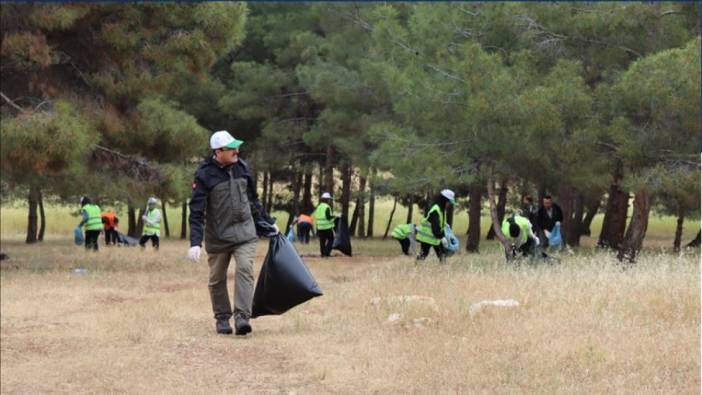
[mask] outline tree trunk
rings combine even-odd
[[[43,202],[43,195],[41,194],[41,190],[39,190],[39,196],[38,203],[40,219],[40,225],[38,235],[38,241],[41,241],[40,242],[44,240],[45,231],[46,227],[46,219],[44,207]]]
[[[161,198],[162,204],[162,211],[164,226],[165,236],[166,238],[170,238],[170,232],[167,213],[167,204],[166,199]]]
[[[369,183],[370,194],[369,199],[369,209],[368,222],[368,226],[366,234],[366,237],[371,238],[374,234],[374,229],[375,197],[375,193],[374,184],[371,177],[371,181]],[[372,177],[374,172],[371,172]]]
[[[182,204],[181,222],[181,226],[180,239],[185,240],[187,236],[187,223],[188,219],[187,214],[188,207],[187,200],[184,200]]]
[[[599,198],[590,203],[587,207],[585,216],[580,226],[580,232],[581,236],[591,236],[591,225],[592,221],[597,213],[601,204],[601,199]]]
[[[431,187],[426,193],[424,200],[420,206],[421,209],[423,214],[426,215],[431,207],[432,206],[433,198],[434,195],[431,189]]]
[[[272,173],[269,173],[268,182],[268,192],[267,196],[268,200],[265,207],[266,207],[266,212],[270,214],[273,209],[273,191],[274,181]]]
[[[414,199],[414,195],[411,195],[410,197],[410,201],[408,205],[408,211],[406,223],[409,224],[413,223],[413,215]]]
[[[256,163],[256,155],[255,150],[251,152],[247,152],[247,160],[246,162],[249,166],[249,171],[251,175],[253,182],[253,190],[258,192],[258,173],[259,175],[258,167]]]
[[[342,180],[341,209],[341,214],[348,220],[349,216],[351,188],[351,176],[352,168],[350,163],[347,161],[343,163],[342,170]]]
[[[685,211],[681,204],[678,208],[678,213],[677,222],[674,240],[673,248],[676,253],[680,251],[684,220],[685,215]]]
[[[701,239],[702,231],[698,231],[698,233],[696,237],[684,247],[688,248],[692,248],[699,247]]]
[[[366,177],[361,176],[359,180],[359,187],[358,210],[358,231],[357,233],[358,237],[365,238],[365,190],[367,181]]]
[[[328,192],[332,194],[334,190],[334,186],[333,169],[334,169],[336,153],[334,148],[332,145],[328,145],[326,150],[325,177],[323,185],[324,187],[324,192]]]
[[[29,209],[28,216],[28,222],[26,238],[26,243],[31,244],[37,242],[37,233],[38,229],[37,224],[37,207],[40,196],[40,192],[38,187],[31,185],[28,195],[28,205]]]
[[[263,175],[263,183],[262,189],[261,202],[264,208],[266,208],[267,203],[268,191],[268,184],[269,172],[264,170]]]
[[[623,240],[626,223],[629,197],[629,193],[622,191],[623,173],[623,167],[620,161],[615,166],[613,173],[613,178],[610,187],[606,210],[598,242],[598,247],[602,247],[615,249],[619,249]]]
[[[359,204],[358,199],[357,199],[353,213],[352,212],[349,228],[349,234],[352,236],[356,236],[356,228],[358,223],[359,211]]]
[[[504,219],[506,203],[506,199],[508,191],[508,180],[503,178],[499,192],[498,200],[497,204],[498,226],[499,227]],[[486,238],[488,240],[493,240],[495,236],[494,230],[494,226],[491,226],[488,231]]]
[[[573,215],[571,218],[570,228],[567,233],[568,237],[568,244],[572,247],[578,247],[580,244],[580,229],[583,223],[583,215],[585,215],[585,199],[581,193],[578,193],[573,200]]]
[[[131,200],[128,200],[128,229],[127,234],[131,237],[138,237],[137,224],[136,218],[135,209]]]
[[[511,251],[511,247],[509,242],[501,230],[501,225],[500,220],[498,217],[497,209],[495,201],[494,180],[492,173],[491,169],[488,174],[487,181],[487,186],[488,200],[490,209],[490,213],[492,221],[492,227],[495,233],[495,237],[500,241],[503,246],[505,252],[505,256],[509,262],[512,258],[509,253]]]
[[[561,233],[564,243],[571,245],[570,239],[574,222],[574,209],[575,191],[572,186],[565,184],[561,184],[558,188],[558,203],[562,210],[563,216],[563,220],[561,226]]]
[[[643,240],[646,233],[651,204],[650,196],[647,190],[643,189],[635,193],[634,200],[633,214],[620,249],[618,255],[620,261],[627,261],[632,264],[635,263],[636,257],[642,247]]]
[[[392,222],[393,217],[395,212],[398,200],[397,196],[394,198],[393,207],[391,211],[385,231],[383,235],[383,240],[385,240],[386,239],[390,229]]]
[[[319,173],[317,178],[316,189],[316,196],[318,200],[319,198],[323,192],[328,192],[331,194],[335,191],[331,190],[327,191],[325,190],[324,181],[325,177],[324,174],[325,174],[324,170],[324,166],[320,161],[318,171]]]
[[[143,234],[144,220],[143,222],[144,209],[140,207],[138,214],[137,224],[136,229],[136,233],[134,237],[139,237]]]
[[[303,201],[302,206],[304,214],[310,214],[314,209],[312,198],[312,178],[313,178],[311,169],[306,169],[304,176]]]
[[[292,225],[293,219],[295,216],[299,215],[300,209],[300,194],[302,185],[303,177],[303,173],[299,172],[295,174],[293,182],[293,197],[292,201],[290,205],[289,216],[287,223],[283,231],[287,233]]]
[[[479,253],[480,231],[481,233],[480,224],[480,219],[483,190],[482,183],[477,181],[470,185],[469,200],[469,218],[468,231],[466,243],[466,251],[475,253]]]

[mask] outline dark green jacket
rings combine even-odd
[[[190,204],[190,212],[189,221],[191,234],[190,238],[191,246],[200,246],[203,239],[203,223],[204,231],[205,248],[207,252],[214,253],[230,250],[234,246],[257,239],[257,235],[267,235],[273,232],[272,225],[275,221],[268,216],[258,199],[254,183],[247,165],[241,159],[236,163],[226,167],[218,164],[212,157],[201,164],[196,172]]]

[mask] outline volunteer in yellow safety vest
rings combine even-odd
[[[81,207],[80,212],[83,219],[78,226],[79,227],[85,226],[85,246],[86,250],[91,249],[98,251],[98,239],[103,227],[101,214],[101,210],[99,206],[91,203],[91,200],[87,197],[81,197],[80,204]]]
[[[424,260],[429,253],[431,247],[433,247],[441,262],[445,261],[446,251],[448,245],[448,241],[444,233],[446,214],[446,210],[450,204],[455,205],[455,193],[449,189],[443,189],[440,194],[436,196],[431,206],[417,228],[417,233],[416,237],[421,245],[421,250],[417,257],[417,260]]]
[[[391,237],[397,240],[400,244],[404,255],[410,255],[410,249],[413,253],[416,252],[416,226],[413,224],[400,224],[394,228],[391,234]]]
[[[324,192],[320,198],[320,202],[313,213],[314,222],[316,227],[316,231],[320,244],[320,253],[323,258],[330,257],[334,238],[334,230],[336,217],[334,216],[330,205],[332,196],[328,192]]]
[[[142,236],[138,244],[144,249],[147,241],[151,239],[153,247],[157,250],[159,249],[161,213],[157,206],[157,201],[155,197],[150,197],[147,202],[147,208],[142,217],[144,224]]]
[[[533,232],[531,222],[525,217],[518,215],[512,215],[503,221],[501,230],[511,243],[512,251],[506,251],[507,255],[511,257],[519,252],[526,256],[530,255],[535,256],[536,252],[536,247],[540,244],[539,239]]]

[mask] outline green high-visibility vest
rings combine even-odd
[[[438,213],[439,217],[440,225],[439,223],[441,229],[444,229],[445,225],[445,218],[444,214],[440,208],[438,204],[434,204],[427,213],[425,217],[421,221],[417,229],[417,240],[421,242],[435,246],[439,245],[441,243],[440,239],[436,238],[433,233],[431,224],[428,219],[433,212]]]
[[[519,226],[520,230],[520,234],[517,240],[520,246],[526,242],[529,236],[530,232],[531,225],[530,221],[526,218],[518,215],[514,215],[514,222]],[[509,230],[510,224],[509,217],[503,221],[502,226],[502,232],[508,239],[512,239]]]
[[[102,230],[103,227],[101,215],[101,210],[98,205],[92,204],[88,204],[81,207],[86,213],[88,217],[87,221],[84,225],[86,231]]]
[[[158,222],[156,224],[152,225],[145,221],[144,222],[143,235],[156,235],[160,237],[160,217]],[[155,209],[148,210],[146,215],[149,220],[155,221],[159,212],[158,208],[153,208]]]
[[[411,224],[400,224],[393,229],[391,236],[392,237],[398,240],[403,240],[407,238],[413,231],[412,227],[414,226]]]
[[[316,229],[321,230],[334,229],[334,221],[327,219],[326,214],[327,209],[331,209],[329,205],[325,203],[319,203],[314,212],[313,215],[315,221]]]

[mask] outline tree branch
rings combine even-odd
[[[0,91],[0,96],[12,107],[21,113],[23,113],[27,111],[18,105],[3,93],[1,92]]]

